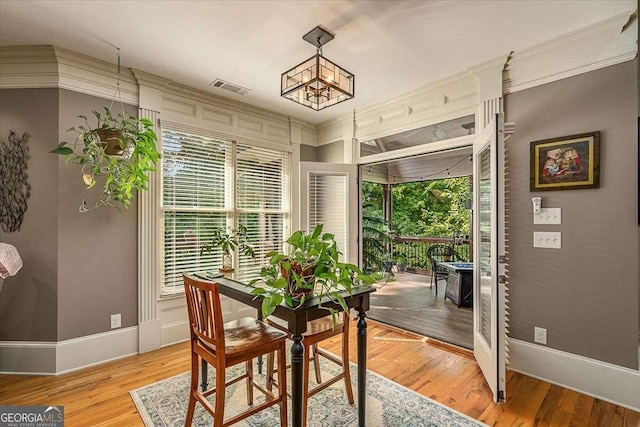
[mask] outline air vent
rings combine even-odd
[[[244,95],[251,91],[250,89],[239,86],[220,79],[216,79],[209,85],[211,86],[229,91],[240,95]]]

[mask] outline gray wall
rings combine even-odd
[[[0,340],[59,341],[104,332],[110,330],[110,314],[122,313],[122,327],[137,325],[137,217],[136,202],[127,211],[104,207],[82,214],[77,210],[83,198],[90,202],[97,199],[100,189],[86,190],[81,178],[79,165],[72,164],[66,165],[63,158],[49,153],[60,141],[75,137],[65,129],[80,124],[79,113],[91,117],[91,110],[102,110],[103,105],[109,106],[110,101],[65,90],[49,89],[1,90],[0,128],[2,137],[6,138],[9,129],[19,132],[27,131],[32,135],[28,143],[30,148],[29,175],[31,195],[20,232],[0,234],[0,240],[17,246],[25,265],[17,275],[5,281],[0,296]],[[136,107],[127,107],[129,114],[137,115]]]
[[[323,162],[344,163],[344,141],[338,141],[333,143],[322,145],[317,148],[317,162]]]
[[[63,340],[102,332],[110,330],[110,314],[122,314],[122,327],[137,325],[137,205],[135,198],[130,208],[121,210],[111,207],[103,207],[81,214],[78,209],[83,197],[90,204],[99,198],[99,185],[87,191],[82,180],[79,165],[64,165],[64,158],[59,158],[58,254],[58,339]],[[74,136],[65,130],[82,122],[76,115],[83,114],[91,118],[91,110],[102,111],[102,105],[109,106],[110,101],[66,90],[60,90],[60,140],[68,140]],[[137,116],[137,108],[129,106],[125,109],[131,115]],[[122,107],[116,102],[112,110],[115,114]]]
[[[313,162],[317,161],[317,147],[302,144],[300,147],[300,161],[309,161]]]
[[[14,90],[2,89],[0,93],[0,136],[5,142],[10,129],[20,136],[26,131],[30,135],[27,141],[30,157],[28,164],[28,182],[31,186],[31,193],[27,203],[28,208],[19,231],[8,233],[0,231],[0,241],[15,245],[23,261],[23,267],[15,276],[5,279],[0,295],[0,340],[57,341],[57,323],[58,305],[57,301],[58,245],[57,214],[58,196],[57,188],[58,178],[58,158],[48,152],[57,145],[58,121],[58,89],[34,89]]]
[[[505,100],[506,120],[516,122],[516,133],[506,142],[509,171],[507,184],[508,238],[510,257],[510,337],[533,343],[534,325],[548,330],[548,347],[631,368],[638,369],[638,302],[639,294],[637,219],[638,170],[636,110],[636,65],[631,61],[625,63],[508,95]],[[529,192],[529,150],[531,141],[582,133],[601,131],[601,160],[600,189]],[[533,225],[531,197],[542,196],[542,207],[562,207],[562,225]],[[562,250],[533,248],[533,231],[562,231]]]

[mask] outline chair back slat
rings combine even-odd
[[[224,350],[224,328],[220,301],[220,297],[217,283],[203,282],[183,275],[189,320],[192,336],[192,340],[196,337],[215,348],[216,352]]]

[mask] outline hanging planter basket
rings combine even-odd
[[[124,154],[124,148],[123,135],[121,130],[117,129],[98,129],[97,133],[99,137],[102,142],[101,144],[104,149],[105,154],[112,156],[118,156]]]

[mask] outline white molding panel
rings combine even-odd
[[[505,73],[504,89],[505,94],[515,92],[627,61],[635,58],[637,51],[637,18],[622,32],[623,26],[628,22],[633,11],[626,12],[569,33],[524,50],[514,52]]]
[[[0,373],[5,374],[42,375],[57,375],[137,354],[138,350],[138,327],[135,326],[58,342],[36,342],[10,341],[0,342]]]
[[[509,369],[601,399],[640,412],[640,371],[633,370],[604,362],[515,339],[509,339],[510,361]]]
[[[231,137],[235,137],[258,141],[265,141],[271,143],[275,146],[291,146],[291,138],[289,117],[233,100],[217,96],[208,92],[197,90],[145,72],[134,70],[135,77],[141,86],[150,89],[157,89],[160,94],[160,103],[158,107],[163,119],[172,122],[225,134]],[[298,121],[301,127],[309,127],[304,122]],[[311,140],[308,135],[308,129],[306,140]]]
[[[181,342],[189,339],[189,333],[188,314],[186,304],[186,300],[183,294],[179,294],[169,298],[165,298],[158,301],[159,317],[161,322],[160,329],[160,346],[163,347]]]
[[[346,121],[352,120],[352,115],[345,115],[338,118],[321,123],[317,127],[317,146],[321,146],[339,141],[343,141],[345,137],[349,138],[352,136],[345,136],[344,134]]]
[[[62,88],[111,100],[116,92],[118,77],[117,65],[54,46],[6,46],[0,48],[0,88]],[[120,74],[120,88],[122,103],[138,105],[138,86],[131,70],[121,67]]]
[[[424,126],[475,113],[478,102],[478,81],[470,72],[464,72],[425,86],[379,104],[355,112],[355,137],[360,141],[368,140],[394,134]],[[320,136],[319,141],[324,142]]]

